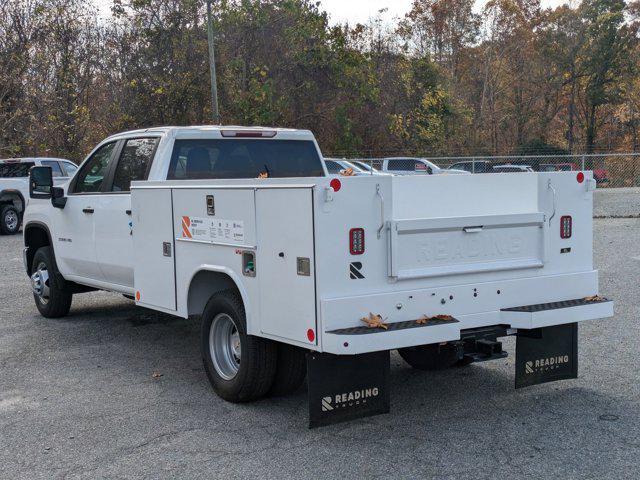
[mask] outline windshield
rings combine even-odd
[[[354,162],[352,163],[354,163],[363,170],[370,172],[378,172],[378,170],[374,168],[370,165],[364,162],[358,161]]]
[[[176,140],[167,177],[169,179],[222,179],[259,178],[314,177],[325,176],[321,161],[314,143],[310,141],[290,140],[223,139],[195,139],[193,140]]]

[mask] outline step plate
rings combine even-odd
[[[429,320],[425,323],[419,325],[416,320],[396,322],[385,324],[389,327],[387,329],[379,328],[372,328],[367,326],[355,327],[334,330],[326,332],[327,334],[346,335],[360,335],[380,333],[409,329],[414,328],[430,327],[458,323],[460,321],[454,318],[450,320]]]
[[[544,311],[590,305],[609,302],[610,300],[602,298],[604,299],[593,301],[589,301],[584,299],[580,299],[563,301],[540,304],[509,308],[501,309],[505,312],[511,312],[534,313]]]

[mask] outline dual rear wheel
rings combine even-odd
[[[208,301],[202,316],[201,347],[203,360],[206,372],[215,392],[223,399],[235,403],[252,401],[267,396],[277,396],[289,394],[297,390],[303,384],[306,374],[305,350],[247,334],[245,313],[242,301],[236,291],[228,290],[216,294]]]

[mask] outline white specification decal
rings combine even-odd
[[[243,243],[245,239],[244,236],[244,222],[237,220],[231,220],[212,218],[207,218],[182,216],[182,238],[204,241],[235,243]]]

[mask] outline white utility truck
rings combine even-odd
[[[411,366],[424,370],[506,357],[498,337],[517,335],[515,387],[577,377],[577,325],[580,321],[613,316],[612,302],[598,296],[598,274],[592,263],[592,197],[595,183],[590,172],[409,176],[329,176],[312,133],[298,130],[211,126],[156,128],[113,135],[97,146],[67,185],[54,187],[50,169],[35,166],[31,172],[31,200],[25,215],[24,256],[37,307],[46,318],[67,315],[73,294],[96,288],[134,297],[137,305],[184,318],[202,317],[201,349],[206,372],[218,396],[235,403],[294,391],[307,378],[311,427],[389,410],[389,352],[396,349]]]

